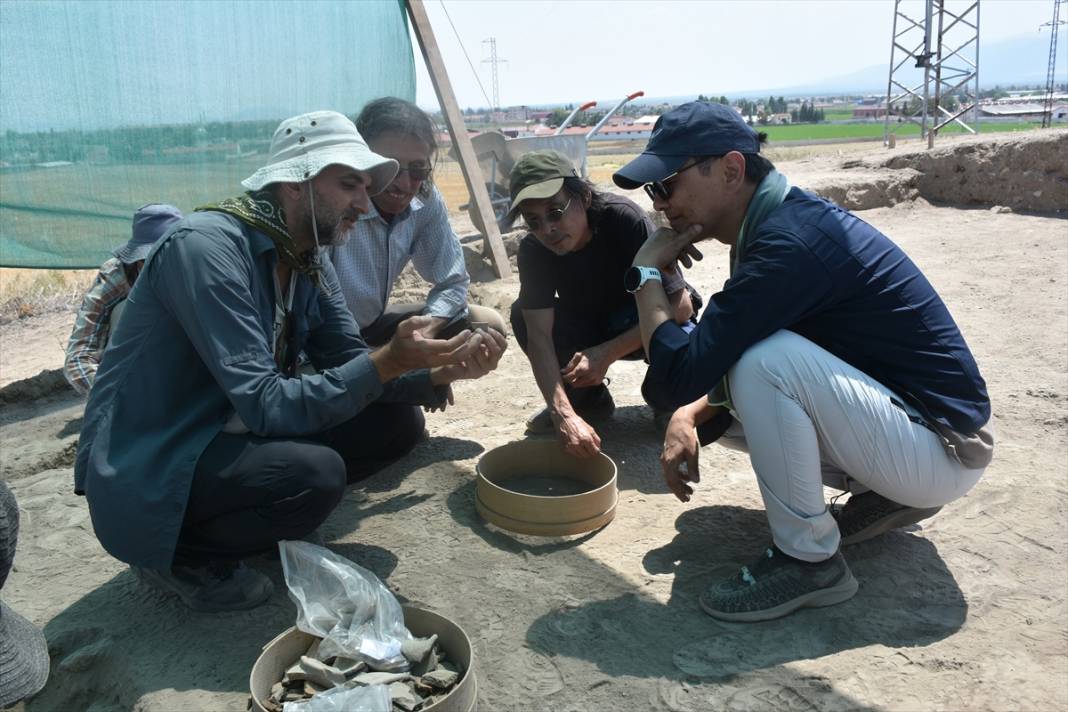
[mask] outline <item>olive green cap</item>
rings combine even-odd
[[[540,150],[525,153],[514,166],[510,175],[510,193],[511,199],[510,212],[514,212],[523,201],[531,199],[543,199],[552,197],[561,190],[566,177],[579,177],[576,170],[568,157],[559,151],[551,150]]]

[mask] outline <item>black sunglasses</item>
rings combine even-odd
[[[664,201],[670,200],[671,194],[671,188],[667,183],[682,173],[711,159],[720,157],[718,156],[706,156],[697,158],[693,163],[680,169],[661,180],[651,182],[643,185],[643,188],[649,197],[654,201],[658,199]]]
[[[544,222],[547,224],[556,224],[563,220],[574,198],[570,198],[565,205],[559,207],[555,207],[547,211],[544,216]],[[524,221],[530,230],[536,232],[541,228],[542,221],[537,216],[524,216]]]
[[[430,177],[432,170],[432,167],[418,164],[410,164],[406,167],[400,167],[398,171],[398,175],[402,172],[407,172],[411,180],[414,181],[421,182],[426,180]]]

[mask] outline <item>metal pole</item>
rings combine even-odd
[[[894,70],[895,68],[894,61],[896,45],[897,31],[897,23],[899,12],[899,5],[901,0],[895,0],[893,17],[891,43],[891,50],[885,107],[884,130],[884,147],[889,147],[890,120],[891,108],[890,104]]]
[[[934,0],[926,0],[924,31],[924,50],[922,56],[922,60],[924,71],[923,97],[921,127],[921,137],[927,137],[928,131],[927,127],[930,92],[931,23]]]
[[[639,91],[629,95],[623,99],[608,112],[601,119],[586,136],[587,141],[625,104],[634,99],[644,95],[644,91]]]
[[[935,65],[935,94],[932,112],[932,126],[929,132],[928,141],[928,147],[932,148],[937,137],[940,117],[939,110],[941,103],[943,55],[944,33],[944,0],[932,0],[938,3],[938,40],[937,59]]]
[[[597,105],[597,101],[590,101],[576,107],[565,119],[555,131],[553,135],[560,135],[570,124],[578,113],[582,112]]]
[[[1057,37],[1059,26],[1065,23],[1059,17],[1060,5],[1065,0],[1053,0],[1053,17],[1050,22],[1044,23],[1040,27],[1049,25],[1051,29],[1051,36],[1047,75],[1046,92],[1043,104],[1043,117],[1042,128],[1048,128],[1052,126],[1052,113],[1053,97],[1055,93],[1055,73],[1057,49]]]
[[[503,279],[511,275],[511,269],[495,217],[490,197],[458,104],[422,0],[405,0],[405,6],[447,125],[469,193],[483,222],[484,250],[489,252],[497,276]]]

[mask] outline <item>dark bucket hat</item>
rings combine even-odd
[[[113,252],[114,256],[125,264],[132,264],[146,258],[154,243],[165,234],[177,222],[182,219],[183,215],[178,208],[168,204],[148,204],[139,208],[134,214],[131,239],[124,245]]]
[[[46,640],[40,631],[0,600],[0,708],[12,707],[18,702],[39,692],[44,686],[49,674],[49,659]],[[6,483],[0,480],[0,589],[2,589],[12,565],[17,541],[19,518],[16,500]]]
[[[645,184],[666,179],[677,171],[690,157],[705,156],[721,156],[733,151],[752,154],[759,153],[760,143],[757,131],[750,127],[734,108],[717,103],[688,102],[662,115],[656,122],[644,152],[624,166],[612,176],[616,186],[630,190],[638,188]]]

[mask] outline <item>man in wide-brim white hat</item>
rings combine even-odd
[[[178,595],[189,607],[206,612],[259,606],[273,593],[269,578],[240,563],[243,558],[273,549],[278,540],[308,537],[336,506],[346,483],[363,478],[409,451],[423,434],[422,406],[442,406],[452,380],[480,377],[495,368],[506,344],[500,334],[465,331],[446,341],[423,338],[429,317],[415,317],[401,324],[392,340],[370,352],[345,304],[331,262],[320,257],[319,248],[342,241],[375,194],[393,180],[398,164],[370,151],[351,121],[337,112],[319,111],[284,120],[273,136],[270,161],[243,182],[249,192],[197,210],[178,224],[151,250],[102,364],[88,402],[75,467],[75,491],[86,494],[96,534],[110,554],[129,563],[146,583]],[[296,368],[303,352],[317,372]]]

